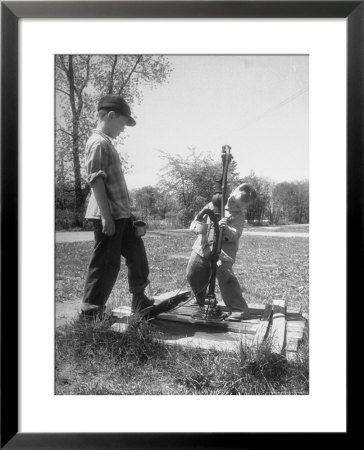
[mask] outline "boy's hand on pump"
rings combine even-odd
[[[102,225],[103,227],[102,231],[105,235],[109,236],[113,236],[115,233],[115,223],[112,217],[104,218],[103,215],[101,219],[102,221]]]
[[[220,229],[221,228],[225,228],[227,226],[227,222],[228,218],[226,217],[222,218],[219,222]]]

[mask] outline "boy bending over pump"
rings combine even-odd
[[[231,194],[228,199],[226,207],[226,216],[219,221],[220,230],[223,234],[221,251],[217,265],[217,270],[216,274],[222,298],[230,313],[233,312],[241,312],[241,318],[248,318],[249,314],[248,306],[242,295],[239,283],[233,271],[233,266],[239,246],[239,240],[243,231],[244,217],[244,210],[257,196],[255,189],[249,183],[245,183],[238,186]],[[196,233],[198,236],[192,248],[192,252],[187,267],[187,278],[200,309],[199,314],[203,316],[206,295],[211,273],[211,248],[213,241],[213,222],[208,218],[206,223],[197,220],[198,214],[191,223],[190,230]],[[211,202],[202,209],[208,208],[213,210],[213,204]]]

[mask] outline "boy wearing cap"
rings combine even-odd
[[[222,247],[217,264],[217,278],[222,298],[230,313],[233,312],[241,312],[241,318],[249,318],[249,312],[248,306],[242,295],[239,283],[233,271],[233,266],[239,246],[239,240],[243,231],[244,217],[244,210],[256,197],[256,191],[250,184],[244,183],[237,187],[231,194],[228,199],[226,207],[227,215],[219,221],[220,230],[223,234]],[[208,219],[206,224],[202,224],[195,218],[191,224],[190,230],[195,232],[198,236],[193,246],[189,262],[187,268],[187,278],[200,309],[199,314],[203,317],[206,294],[211,272],[211,248],[213,237],[213,231],[212,222]],[[213,210],[212,201],[202,209],[208,208]]]
[[[149,268],[143,241],[140,237],[135,235],[130,208],[128,192],[122,169],[120,158],[112,142],[124,130],[125,126],[133,126],[137,123],[131,116],[130,107],[122,97],[115,95],[108,95],[100,99],[98,106],[98,123],[86,144],[86,163],[87,175],[86,180],[92,189],[85,217],[93,222],[94,228],[95,243],[86,279],[81,310],[82,316],[93,317],[102,314],[119,272],[121,255],[125,258],[128,271],[128,277],[129,289],[132,294],[132,312],[139,311],[153,304],[152,300],[148,299],[144,292],[145,287],[149,284]]]

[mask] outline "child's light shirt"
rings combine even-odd
[[[244,219],[245,217],[243,212],[241,211],[231,214],[226,210],[227,224],[223,231],[222,250],[219,256],[220,260],[225,262],[234,263],[239,246],[239,240],[243,231]],[[210,258],[214,233],[213,224],[208,216],[207,220],[208,226],[207,234],[199,234],[192,248],[193,251],[205,258]],[[196,218],[191,222],[190,230],[193,232],[196,224]],[[213,210],[213,204],[211,202],[202,209],[208,208]]]
[[[112,142],[110,137],[98,130],[94,130],[86,144],[86,165],[87,173],[86,182],[92,187],[95,180],[99,177],[103,178],[111,214],[114,220],[130,217],[130,205],[128,192],[122,169],[120,158]],[[88,204],[85,217],[89,219],[101,219],[101,213],[93,192],[92,191]]]

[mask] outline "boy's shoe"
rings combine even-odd
[[[140,293],[134,293],[132,297],[131,310],[132,313],[135,313],[140,312],[145,309],[154,305],[154,300],[149,299],[145,294],[144,292]]]

